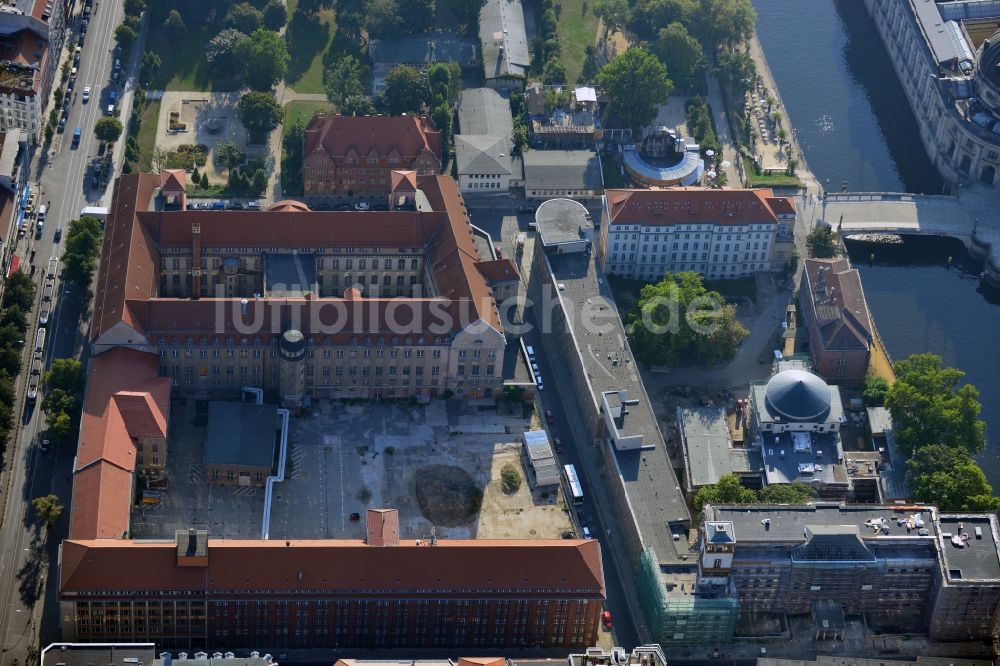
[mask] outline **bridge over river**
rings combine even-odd
[[[884,233],[902,235],[930,235],[954,237],[963,241],[974,258],[983,260],[985,277],[990,284],[1000,287],[1000,203],[995,196],[965,195],[959,197],[889,193],[829,193],[823,203],[822,219],[843,236],[871,233]]]

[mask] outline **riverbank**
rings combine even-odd
[[[755,31],[748,41],[748,52],[754,62],[757,73],[764,87],[775,101],[773,108],[781,114],[782,122],[787,129],[787,136],[786,141],[792,145],[793,157],[797,162],[796,175],[802,182],[805,190],[808,194],[819,195],[824,191],[819,181],[810,169],[805,155],[799,143],[795,130],[781,96],[780,91],[768,65],[762,46]],[[774,146],[773,142],[767,146]]]

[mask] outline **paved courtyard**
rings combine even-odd
[[[460,403],[436,401],[428,405],[394,402],[357,405],[318,400],[311,416],[292,417],[286,482],[275,484],[269,538],[364,538],[366,508],[397,508],[400,513],[400,537],[410,539],[439,538],[556,538],[574,529],[559,488],[531,489],[521,453],[520,435],[529,421],[495,412],[461,413]],[[137,538],[171,537],[176,529],[207,528],[213,537],[259,538],[263,515],[263,490],[208,485],[201,465],[206,429],[193,401],[176,401],[172,407],[168,461],[170,486],[160,506],[133,512],[133,535]],[[513,468],[523,480],[515,492],[505,491],[500,480],[503,468]]]

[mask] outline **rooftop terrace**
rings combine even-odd
[[[960,515],[945,515],[940,517],[940,546],[944,560],[944,568],[949,582],[1000,579],[1000,553],[998,553],[998,532],[996,518],[985,515],[964,516]]]

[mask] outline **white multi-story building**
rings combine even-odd
[[[795,209],[790,197],[775,197],[770,189],[724,189],[688,188],[625,190],[607,190],[603,202],[601,229],[598,244],[599,259],[606,273],[635,279],[658,280],[667,272],[695,271],[708,278],[731,278],[783,268],[785,261],[773,261],[772,248],[776,238],[789,232],[795,221]]]
[[[995,188],[1000,187],[1000,78],[997,65],[1000,60],[1000,31],[996,30],[1000,16],[1000,4],[992,0],[963,0],[952,2],[936,2],[932,0],[865,0],[864,4],[875,24],[917,121],[920,139],[939,173],[950,185],[978,183]]]

